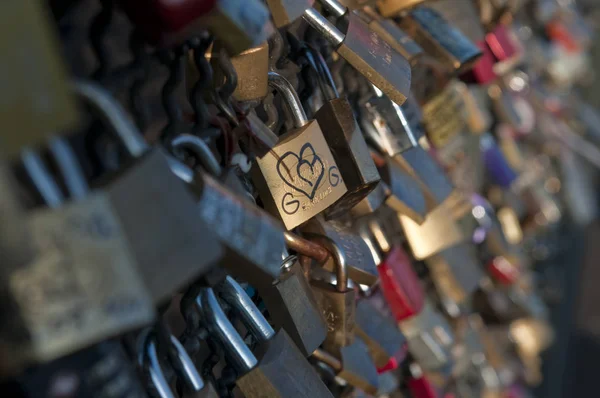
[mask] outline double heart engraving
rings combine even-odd
[[[305,143],[301,148],[299,154],[289,151],[283,154],[279,159],[276,166],[277,173],[284,183],[295,190],[301,193],[311,200],[313,199],[324,176],[325,168],[322,160],[316,153],[311,143]],[[293,165],[293,161],[286,164],[286,160],[290,161],[292,159],[297,160],[295,169],[295,173],[292,173]]]

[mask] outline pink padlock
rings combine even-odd
[[[489,48],[491,53],[495,60],[494,71],[497,75],[503,75],[509,71],[518,63],[522,56],[522,47],[518,41],[517,37],[511,33],[509,29],[504,24],[499,24],[494,29],[494,30],[486,34],[485,39],[486,43]]]

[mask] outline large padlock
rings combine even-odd
[[[203,288],[196,301],[202,320],[217,343],[222,347],[229,362],[239,374],[236,383],[246,397],[331,397],[331,394],[317,375],[315,371],[284,330],[275,332],[243,289],[231,277],[227,277],[218,287],[219,297],[232,307],[244,325],[258,343],[258,360],[248,348],[225,316],[212,289]]]
[[[52,398],[60,396],[78,398],[144,398],[148,397],[133,366],[120,343],[116,341],[107,341],[44,364],[29,368],[13,380],[4,384],[0,388],[6,396],[17,398]]]
[[[397,369],[403,361],[406,354],[405,346],[406,340],[392,317],[385,316],[374,308],[369,300],[358,300],[356,307],[356,334],[367,346],[371,357],[379,373],[390,371]]]
[[[269,76],[269,85],[277,90],[289,108],[294,119],[295,129],[283,135],[269,153],[257,159],[252,171],[253,178],[266,209],[281,219],[288,230],[297,227],[331,206],[347,192],[346,186],[319,124],[316,120],[308,121],[297,95],[290,83],[280,75],[270,71]]]
[[[319,348],[313,353],[312,358],[328,366],[335,372],[337,376],[344,380],[349,384],[371,395],[376,394],[379,384],[376,368],[370,356],[366,345],[358,335],[352,345],[347,347],[347,350],[342,351],[340,357],[331,354],[324,350]]]
[[[384,40],[395,50],[408,60],[410,64],[414,67],[424,54],[423,50],[409,35],[399,28],[395,21],[391,19],[382,18],[372,7],[366,6],[356,13],[368,24],[369,28],[380,36]]]
[[[351,12],[334,0],[327,0],[323,5],[337,17],[347,17],[347,28],[344,34],[313,8],[309,8],[304,12],[303,17],[307,22],[335,47],[336,52],[391,99],[399,105],[405,102],[410,89],[411,71],[408,61],[383,40],[364,23],[359,16]]]
[[[197,212],[197,204],[185,185],[171,170],[173,159],[158,149],[151,150],[141,134],[116,101],[105,89],[93,83],[81,81],[73,85],[77,94],[112,131],[133,160],[120,170],[114,178],[109,178],[99,186],[109,201],[127,238],[128,245],[138,266],[139,271],[153,299],[157,302],[167,299],[177,290],[213,266],[222,257],[222,248],[200,216],[189,217]]]
[[[425,0],[377,0],[378,9],[382,16],[388,18],[392,17],[396,17],[404,11],[423,4]]]
[[[179,340],[171,334],[167,337],[171,340],[165,344],[170,344],[171,349],[165,348],[164,352],[170,352],[173,348],[176,355],[167,355],[167,360],[171,365],[175,372],[178,380],[181,380],[183,397],[204,398],[216,398],[219,396],[214,387],[211,383],[206,383],[202,378],[189,355]],[[159,339],[150,331],[143,343],[143,352],[139,354],[139,362],[147,376],[151,385],[150,395],[160,398],[174,398],[179,395],[174,394],[165,375],[157,346]]]
[[[277,28],[281,28],[289,25],[301,17],[306,10],[313,6],[315,0],[267,0],[266,3],[270,10],[273,21]]]
[[[120,0],[120,4],[129,17],[151,43],[162,46],[173,46],[183,42],[193,35],[208,29],[224,44],[230,54],[235,55],[266,40],[273,30],[272,26],[269,21],[269,11],[262,2],[257,0],[252,0],[241,2],[232,2],[224,0],[210,1],[183,1],[173,2],[166,0],[158,0],[143,8],[134,0]]]
[[[57,131],[64,131],[74,126],[77,120],[76,106],[67,81],[67,74],[59,55],[59,47],[56,33],[50,23],[50,14],[46,4],[30,1],[20,1],[13,3],[3,3],[0,10],[3,26],[7,36],[0,46],[5,63],[4,68],[7,77],[5,89],[5,99],[0,113],[3,119],[20,133],[6,132],[2,134],[3,154],[9,158],[15,158],[25,146],[39,146]],[[32,65],[37,65],[39,69],[31,73],[27,69]],[[23,38],[17,42],[8,39],[9,36]]]
[[[290,256],[283,260],[281,276],[272,284],[259,287],[259,294],[263,301],[276,328],[284,329],[303,354],[307,357],[324,342],[327,332],[327,327],[323,315],[301,266],[296,256]]]
[[[339,221],[326,221],[318,217],[313,219],[303,227],[303,232],[327,237],[343,250],[347,263],[348,277],[357,283],[368,286],[373,286],[378,282],[379,278],[376,265],[371,255],[369,248],[361,238],[361,237],[353,232],[350,225]],[[336,260],[330,256],[329,260],[321,266],[327,271],[332,272],[336,272]]]
[[[453,364],[453,359],[451,350],[454,344],[454,335],[451,328],[444,318],[435,310],[430,302],[426,301],[420,313],[416,316],[399,323],[401,330],[407,339],[409,351],[422,367],[427,370],[435,370],[445,368]]]
[[[334,205],[327,209],[326,214],[328,218],[335,218],[346,213],[373,190],[380,180],[379,174],[372,160],[361,130],[356,121],[352,107],[348,100],[340,97],[325,60],[318,52],[307,48],[304,54],[312,68],[317,74],[323,88],[329,86],[334,95],[330,95],[330,90],[324,90],[323,94],[326,101],[314,115],[324,134],[325,139],[331,150],[334,158],[339,168],[339,172],[348,190]]]
[[[457,74],[470,70],[480,57],[482,53],[478,46],[467,38],[461,31],[454,27],[441,15],[436,11],[427,7],[418,7],[408,13],[400,19],[399,25],[405,31],[423,48],[426,53],[435,58],[449,70]]]
[[[380,276],[380,288],[396,321],[402,321],[419,314],[425,302],[425,294],[424,290],[407,253],[400,246],[393,246],[378,220],[374,219],[361,226],[361,236],[369,243],[377,263]]]
[[[342,347],[350,346],[354,342],[355,314],[355,290],[349,287],[349,282],[347,262],[346,256],[342,249],[330,239],[324,236],[318,235],[308,235],[310,239],[326,247],[334,261],[336,280],[335,287],[323,280],[311,280],[311,285],[328,326],[327,336],[323,344],[324,348],[329,351],[335,352]]]
[[[188,150],[203,166],[200,172],[180,176],[190,183],[190,188],[197,198],[196,211],[204,223],[213,227],[212,234],[221,244],[225,252],[222,262],[233,274],[242,278],[256,286],[269,285],[275,281],[280,273],[281,260],[280,255],[285,249],[285,241],[282,228],[271,216],[261,209],[245,200],[242,193],[236,195],[234,191],[245,191],[236,175],[229,171],[223,171],[207,144],[199,137],[186,134],[181,134],[170,143],[174,150]]]

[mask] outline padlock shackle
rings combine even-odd
[[[282,96],[284,101],[287,105],[293,120],[295,128],[300,128],[306,125],[309,121],[303,108],[299,98],[291,83],[281,75],[275,72],[268,72],[268,83],[271,88],[276,90]]]
[[[338,29],[328,20],[316,10],[313,8],[308,8],[303,15],[303,19],[313,27],[319,33],[324,37],[337,49],[337,47],[341,46],[345,39],[345,35]]]
[[[231,276],[227,276],[216,288],[220,298],[221,298],[234,309],[244,325],[259,343],[264,343],[275,337],[275,332],[266,319],[245,291]]]
[[[171,141],[171,146],[175,149],[184,149],[192,152],[197,159],[208,173],[217,178],[222,174],[221,166],[209,147],[200,137],[189,134],[180,134]]]
[[[150,146],[145,140],[143,136],[121,106],[108,91],[97,83],[81,79],[75,79],[71,85],[73,89],[80,99],[94,109],[100,118],[111,127],[112,131],[131,157],[139,157],[149,150]]]
[[[287,247],[291,249],[304,256],[309,257],[317,261],[318,263],[323,264],[327,261],[329,257],[329,253],[325,248],[320,245],[303,238],[293,233],[288,231],[284,231],[284,236]]]
[[[342,4],[335,0],[319,0],[319,2],[326,10],[337,18],[341,18],[342,17],[348,12],[348,8],[346,7]]]
[[[337,374],[343,370],[343,366],[340,360],[328,353],[322,349],[318,348],[312,353],[312,357],[317,360],[325,364],[333,369]]]
[[[205,287],[200,289],[199,293],[195,300],[195,304],[201,318],[201,324],[207,328],[210,333],[210,337],[217,341],[224,351],[229,364],[238,372],[239,376],[244,375],[257,366],[258,360],[254,355],[228,319],[222,309],[212,288]]]
[[[303,53],[313,71],[316,73],[320,88],[326,100],[330,101],[339,98],[339,93],[329,68],[321,54],[311,46],[307,44],[304,49]]]
[[[171,344],[175,347],[177,354],[178,366],[173,366],[176,372],[183,372],[182,374],[178,374],[181,378],[189,391],[199,391],[203,389],[205,385],[204,381],[198,371],[189,355],[179,340],[173,335],[170,336]]]
[[[326,248],[332,257],[334,261],[336,277],[336,290],[340,292],[346,292],[348,289],[348,269],[346,257],[343,251],[333,240],[326,236],[310,233],[306,233],[307,237],[311,240],[316,242]]]
[[[377,265],[381,264],[387,256],[387,254],[392,248],[392,244],[389,240],[382,225],[376,217],[368,217],[370,218],[359,226],[359,235],[365,242],[369,248]]]
[[[139,364],[143,366],[146,359],[149,363],[147,370],[153,386],[161,398],[175,398],[167,380],[159,360],[156,345],[156,341],[152,333],[149,333],[144,344],[143,351]]]
[[[90,190],[82,169],[75,153],[65,138],[54,136],[49,140],[49,148],[56,163],[72,200],[80,200],[87,196]]]
[[[64,195],[46,166],[39,154],[34,149],[26,148],[21,151],[21,161],[26,172],[41,196],[45,204],[50,208],[59,208],[65,201]]]

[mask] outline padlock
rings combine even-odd
[[[254,47],[266,40],[273,30],[272,26],[269,21],[269,11],[262,2],[257,0],[250,0],[242,2],[231,2],[226,0],[208,1],[183,1],[173,2],[166,0],[159,0],[142,8],[135,0],[120,0],[120,5],[136,26],[152,44],[163,46],[172,46],[185,42],[188,38],[208,29],[224,44],[228,52],[232,55],[236,55],[249,48]]]
[[[144,398],[148,397],[130,360],[119,342],[110,340],[60,358],[48,363],[29,368],[12,381],[13,389],[5,385],[1,387],[3,393],[15,398],[51,398],[58,397],[89,398],[103,398],[107,397],[122,398]]]
[[[383,294],[396,321],[402,321],[419,314],[425,302],[425,294],[424,290],[407,253],[400,246],[393,246],[382,227],[381,223],[374,218],[361,227],[361,236],[368,242],[378,266],[380,277],[380,289]]]
[[[448,197],[454,188],[440,167],[431,156],[419,144],[421,133],[421,112],[412,97],[400,108],[386,97],[376,92],[376,96],[370,99],[360,110],[361,118],[361,125],[368,141],[372,144],[382,153],[393,159],[400,166],[403,171],[417,181],[423,194],[429,210],[433,210]],[[414,188],[409,188],[411,180],[405,180],[408,192],[414,192]]]
[[[410,64],[414,67],[422,57],[424,53],[423,49],[407,34],[403,30],[399,28],[395,21],[391,19],[382,18],[372,7],[366,6],[356,13],[367,23],[370,29],[376,33],[401,55],[408,60]],[[349,5],[348,7],[352,9]]]
[[[380,180],[379,174],[370,156],[369,151],[360,128],[356,121],[352,107],[348,100],[340,97],[325,60],[317,51],[306,49],[304,54],[313,70],[317,74],[323,88],[329,85],[334,96],[329,95],[330,90],[324,90],[323,94],[326,101],[315,114],[315,118],[319,124],[337,165],[342,178],[346,185],[348,192],[333,205],[327,209],[326,214],[327,218],[335,218],[346,213],[373,190]]]
[[[239,195],[235,195],[234,190],[246,190],[242,187],[235,188],[240,180],[229,171],[223,172],[218,162],[207,145],[201,138],[187,134],[181,134],[170,142],[174,150],[188,150],[204,166],[200,172],[181,176],[188,182],[197,199],[196,211],[204,223],[212,226],[212,234],[220,243],[224,250],[223,265],[233,274],[242,278],[256,286],[269,285],[275,281],[280,273],[281,260],[280,255],[285,249],[285,241],[282,228],[271,216]]]
[[[253,179],[265,207],[270,213],[278,216],[288,230],[293,229],[331,206],[348,191],[322,131],[317,121],[308,121],[297,95],[290,83],[278,73],[269,72],[269,85],[278,91],[289,108],[294,120],[295,129],[281,136],[276,146],[268,153],[261,158],[257,158],[252,171]]]
[[[320,308],[296,256],[289,256],[282,263],[282,273],[275,283],[258,287],[259,294],[263,301],[276,328],[285,330],[306,358],[324,342],[327,332],[327,327]]]
[[[332,397],[330,393],[306,359],[283,329],[275,332],[240,285],[228,276],[217,288],[219,297],[235,311],[244,325],[258,343],[257,352],[259,356],[258,360],[247,348],[241,338],[224,315],[212,290],[203,288],[196,302],[201,312],[202,320],[217,343],[223,348],[233,367],[238,372],[237,385],[246,397]]]
[[[522,61],[524,56],[522,45],[519,43],[518,38],[514,33],[510,31],[510,28],[501,23],[500,23],[491,31],[486,34],[485,39],[488,46],[495,59],[494,70],[497,75],[504,75],[513,69]]]
[[[61,61],[57,35],[50,22],[50,14],[46,4],[29,0],[3,3],[0,12],[4,31],[6,35],[1,45],[5,77],[5,98],[1,111],[2,118],[19,134],[8,132],[2,134],[3,153],[9,160],[18,155],[25,146],[37,147],[57,131],[66,131],[77,123],[77,115],[75,103],[68,86],[66,69]],[[8,37],[22,37],[17,43]],[[28,69],[33,65],[37,65],[35,72]]]
[[[336,374],[340,378],[344,380],[349,384],[371,395],[376,394],[379,384],[376,368],[370,356],[366,345],[358,335],[351,346],[345,347],[348,349],[341,352],[341,359],[319,348],[312,354],[312,358],[330,367]]]
[[[484,276],[482,268],[477,258],[474,245],[468,243],[463,243],[444,249],[425,260],[429,270],[432,279],[440,298],[442,305],[450,316],[456,317],[461,311],[461,309],[468,305],[470,296],[477,290]]]
[[[406,354],[405,339],[392,317],[387,317],[377,311],[368,300],[358,300],[356,307],[356,334],[367,346],[371,357],[379,372],[381,373],[397,369],[403,361]]]
[[[267,95],[268,89],[269,53],[269,46],[267,41],[245,50],[237,55],[230,57],[231,64],[238,78],[236,87],[232,94],[232,98],[240,102],[253,101],[262,99]],[[188,92],[192,90],[199,78],[203,78],[199,75],[196,65],[194,52],[190,50],[186,71],[186,80]],[[226,80],[221,68],[213,68],[213,83],[215,87],[220,87]],[[212,61],[214,57],[222,56],[217,51],[214,46],[210,46],[206,53],[206,57],[208,61]]]
[[[171,340],[164,344],[170,344],[176,355],[168,355],[167,359],[177,376],[177,380],[181,380],[183,397],[206,398],[216,398],[219,396],[214,387],[211,383],[206,383],[202,378],[189,355],[179,340],[171,334],[167,337]],[[144,351],[139,354],[139,363],[146,371],[153,390],[157,393],[152,395],[156,395],[161,398],[173,398],[180,395],[173,394],[162,367],[161,360],[157,346],[159,342],[153,332],[149,332],[143,344]],[[170,352],[170,349],[165,348],[165,352]]]
[[[315,0],[267,0],[266,2],[271,14],[274,23],[277,28],[281,28],[291,24],[302,16],[305,11],[313,6]]]
[[[344,34],[313,8],[309,8],[304,12],[303,17],[310,25],[334,46],[338,54],[343,58],[368,80],[399,105],[405,102],[410,88],[411,72],[410,65],[406,59],[392,48],[365,24],[358,15],[351,12],[346,12],[346,8],[334,0],[327,0],[326,2],[322,1],[323,6],[334,12],[335,17],[347,17],[347,28]]]
[[[327,336],[322,346],[327,350],[334,352],[342,347],[350,346],[354,342],[355,314],[355,291],[349,287],[347,260],[346,256],[342,249],[330,239],[324,236],[318,235],[307,234],[308,238],[326,247],[334,261],[336,280],[335,287],[325,281],[315,280],[311,280],[310,283],[328,326]]]
[[[409,366],[409,376],[406,382],[412,397],[417,398],[441,398],[442,394],[439,387],[434,384],[418,363],[411,363]]]
[[[477,135],[481,135],[489,132],[492,126],[492,113],[490,109],[490,102],[486,91],[486,87],[477,86],[461,83],[456,85],[456,89],[463,99],[465,116],[466,123],[470,132]]]
[[[378,9],[381,15],[386,18],[396,17],[404,11],[409,10],[414,7],[424,4],[425,0],[377,0]]]
[[[78,81],[73,86],[79,97],[92,108],[93,112],[107,124],[134,161],[119,171],[115,178],[109,178],[100,187],[107,198],[123,229],[130,249],[147,288],[156,303],[168,298],[177,290],[212,267],[222,256],[222,248],[200,216],[189,217],[197,211],[197,204],[182,182],[172,173],[170,165],[174,160],[158,149],[152,150],[120,106],[105,89],[91,82]]]
[[[408,13],[400,19],[399,26],[415,40],[424,50],[428,55],[432,56],[450,71],[456,74],[460,74],[471,69],[476,62],[481,57],[482,53],[478,46],[470,40],[459,30],[453,26],[439,12],[427,7],[418,7]]]
[[[378,282],[379,278],[376,265],[370,252],[369,248],[361,238],[351,230],[351,226],[339,221],[326,221],[319,217],[315,217],[302,228],[303,232],[327,237],[337,245],[342,250],[345,255],[347,263],[348,277],[357,283],[368,286],[373,286]],[[329,260],[321,266],[327,271],[332,272],[336,271],[336,260],[330,256]]]
[[[400,329],[407,339],[409,351],[416,360],[426,370],[431,371],[448,367],[453,364],[453,360],[451,351],[454,343],[454,335],[447,321],[435,310],[430,302],[426,301],[420,313],[416,316],[399,323]]]

